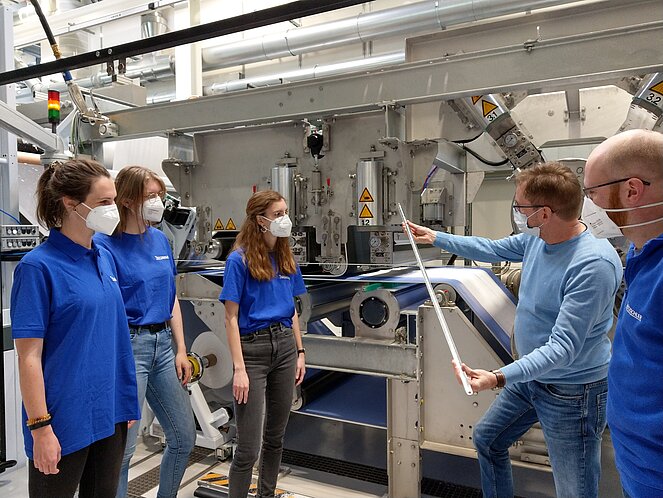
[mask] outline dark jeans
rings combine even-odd
[[[73,497],[80,483],[79,498],[114,498],[118,484],[121,464],[126,442],[127,430],[127,422],[122,422],[115,425],[115,434],[102,440],[97,441],[89,446],[70,454],[63,456],[57,466],[60,473],[47,475],[36,469],[32,460],[29,463],[29,497],[34,498],[69,498]]]
[[[235,404],[235,413],[237,429],[237,446],[229,474],[229,498],[246,498],[251,481],[253,466],[260,455],[257,498],[269,498],[274,496],[283,448],[283,441],[292,403],[296,368],[296,347],[292,329],[284,329],[265,334],[241,336],[242,353],[249,380],[248,402],[244,404]]]

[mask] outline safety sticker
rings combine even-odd
[[[482,106],[483,116],[486,117],[493,111],[497,109],[497,105],[494,104],[485,100],[482,100]]]
[[[657,84],[649,88],[649,90],[657,93],[663,95],[663,81],[662,81]]]
[[[228,230],[237,230],[237,228],[235,224],[232,219],[233,218],[229,218],[228,222],[226,225],[225,229]]]
[[[368,219],[374,218],[373,214],[369,208],[368,205],[365,204],[362,209],[359,215],[359,218]]]
[[[480,100],[482,96],[480,95],[478,96],[473,96],[471,97],[473,105],[474,104],[475,104]]]
[[[359,199],[360,202],[374,202],[374,199],[367,188],[364,188],[361,195]]]
[[[228,476],[212,472],[210,472],[198,480],[198,484],[213,489],[218,489],[226,492],[229,482]],[[274,496],[277,498],[309,498],[309,497],[278,488],[276,488]],[[254,476],[249,488],[249,497],[255,497],[257,492],[257,481]]]
[[[217,218],[217,219],[214,226],[214,230],[224,230],[224,226],[220,218]]]

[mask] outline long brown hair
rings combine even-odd
[[[242,225],[234,245],[232,249],[241,249],[245,261],[253,278],[259,281],[267,281],[272,279],[275,275],[268,249],[258,223],[257,216],[264,216],[268,209],[273,203],[285,199],[277,191],[267,190],[254,193],[246,204],[246,218]],[[280,273],[289,275],[296,273],[296,264],[287,237],[278,237],[274,249],[275,260]]]
[[[39,179],[36,192],[37,198],[37,217],[41,225],[49,229],[61,226],[66,213],[66,209],[62,200],[65,196],[80,202],[84,202],[96,180],[102,177],[111,178],[108,170],[98,163],[94,161],[82,159],[73,159],[62,163],[55,163],[46,168]]]
[[[116,203],[118,207],[120,215],[120,222],[116,230],[116,234],[121,234],[126,229],[128,218],[135,215],[131,209],[137,205],[141,206],[145,195],[146,184],[151,180],[155,180],[160,186],[161,191],[165,193],[166,187],[164,181],[154,172],[144,167],[138,166],[129,166],[122,169],[118,174],[115,180],[115,184],[117,192]]]

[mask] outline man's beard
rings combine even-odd
[[[628,225],[628,212],[607,212],[609,218],[619,227]],[[617,209],[623,208],[620,202],[619,193],[620,190],[619,185],[614,185],[611,190],[609,200],[609,204],[610,208]]]

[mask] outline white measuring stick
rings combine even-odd
[[[473,395],[474,392],[464,371],[462,371],[462,363],[451,333],[432,286],[421,258],[412,233],[409,226],[403,209],[400,203],[398,203],[398,208],[404,224],[408,238],[414,252],[416,260],[420,269],[431,300],[452,356],[458,366],[463,387],[467,395]]]

